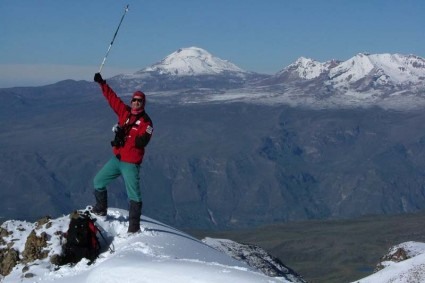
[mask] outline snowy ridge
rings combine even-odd
[[[3,223],[1,227],[11,232],[7,236],[3,233],[0,248],[10,245],[21,253],[25,248],[25,241],[33,230],[38,237],[43,235],[48,238],[47,245],[44,249],[48,254],[46,258],[27,263],[19,263],[13,269],[10,274],[3,278],[2,282],[60,282],[64,283],[85,282],[89,283],[136,282],[150,283],[171,282],[177,283],[202,282],[292,282],[280,277],[268,277],[241,261],[236,260],[225,254],[180,231],[144,216],[141,223],[143,232],[132,235],[126,233],[128,225],[128,212],[120,209],[109,209],[106,219],[98,218],[96,222],[106,240],[115,251],[110,252],[104,241],[100,239],[103,248],[100,257],[91,265],[87,265],[85,258],[74,266],[65,265],[59,268],[48,260],[54,256],[61,253],[61,232],[66,232],[69,222],[69,216],[60,217],[40,226],[32,223],[11,220]]]
[[[277,77],[289,71],[295,72],[300,78],[309,80],[318,77],[323,73],[329,70],[329,66],[331,65],[331,62],[322,63],[318,61],[309,58],[301,57],[293,63],[276,74]]]
[[[339,88],[347,87],[359,81],[372,77],[375,82],[375,86],[389,84],[403,85],[414,84],[424,82],[425,78],[425,60],[420,57],[412,55],[390,54],[365,54],[361,53],[345,61],[341,62],[333,60],[322,63],[312,59],[301,57],[287,67],[277,73],[274,77],[281,77],[288,73],[296,74],[299,79],[310,80],[318,77],[323,74],[327,74],[327,80],[326,84]]]
[[[382,85],[390,83],[399,84],[417,83],[425,79],[425,60],[421,58],[412,55],[406,56],[398,54],[359,54],[340,64],[329,71],[329,76],[333,84],[338,85],[345,85],[348,83],[353,83],[371,74],[375,76],[377,83]]]
[[[390,283],[388,282],[401,283],[425,282],[425,243],[415,242],[406,242],[391,248],[386,256],[383,257],[384,261],[380,264],[383,269],[369,276],[357,281],[352,282],[355,283]]]
[[[296,272],[290,269],[281,263],[279,259],[273,257],[257,246],[245,244],[238,243],[227,239],[215,239],[207,237],[202,241],[218,250],[230,255],[234,258],[245,261],[251,266],[255,266],[262,271],[267,275],[274,277],[283,277],[287,279],[292,282],[307,283]]]
[[[159,62],[143,70],[145,72],[156,72],[162,75],[190,76],[197,75],[214,75],[226,72],[231,72],[244,73],[245,71],[233,64],[225,60],[215,57],[205,50],[197,47],[191,47],[187,48],[182,48],[169,55]]]

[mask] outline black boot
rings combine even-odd
[[[99,191],[95,189],[94,192],[96,203],[92,210],[93,213],[100,216],[106,216],[107,214],[107,190],[101,191]]]
[[[140,222],[142,206],[142,202],[138,202],[130,200],[129,215],[129,222],[128,233],[134,233],[140,231]]]

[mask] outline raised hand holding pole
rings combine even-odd
[[[128,9],[129,5],[127,3],[127,7],[126,5],[124,13],[122,16],[118,26],[116,30],[112,40],[110,44],[106,53],[105,57],[104,57],[99,69],[98,73],[102,73],[101,72],[106,60],[112,46],[116,37],[122,22],[125,16],[128,11]]]

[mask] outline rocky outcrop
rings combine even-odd
[[[22,263],[27,264],[39,259],[43,259],[47,257],[49,253],[48,246],[49,235],[45,232],[38,233],[36,232],[42,228],[48,228],[51,226],[50,217],[45,217],[38,220],[35,224],[35,228],[31,230],[25,241],[25,249],[20,253],[14,245],[13,239],[8,239],[8,237],[14,233],[4,228],[0,227],[0,274],[3,276],[7,276],[18,263]],[[52,264],[56,260],[58,256],[51,256]],[[22,232],[26,232],[26,228],[21,227]],[[30,273],[25,275],[30,277],[31,277]]]
[[[16,263],[19,259],[19,255],[17,251],[10,247],[14,244],[9,243],[9,244],[3,239],[7,237],[12,233],[1,227],[0,228],[0,246],[3,246],[3,248],[0,248],[0,274],[4,276],[10,273],[10,272],[16,264]]]
[[[286,266],[277,258],[270,254],[262,248],[256,245],[239,243],[226,239],[207,238],[201,240],[208,245],[238,260],[246,263],[250,266],[256,268],[266,275],[272,277],[281,277],[286,279],[291,282],[306,283],[302,276],[290,268]]]
[[[388,253],[381,258],[374,271],[377,272],[394,263],[401,262],[416,256],[421,253],[425,252],[425,244],[423,243],[410,242],[406,242],[395,246],[389,249]]]
[[[36,230],[32,230],[26,241],[25,248],[22,254],[23,258],[22,260],[25,264],[26,263],[33,261],[37,259],[41,259],[46,258],[48,254],[48,250],[44,250],[47,246],[47,234],[43,231],[38,237],[37,235],[35,231]]]
[[[1,249],[0,252],[0,274],[4,276],[8,275],[16,265],[19,260],[19,252],[12,248],[7,248],[9,249]]]

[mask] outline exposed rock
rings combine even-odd
[[[375,273],[389,265],[409,259],[425,251],[425,244],[421,243],[410,242],[406,242],[395,246],[389,249],[388,253],[381,258],[375,269]]]
[[[25,248],[23,252],[23,262],[29,262],[33,261],[37,259],[42,259],[47,257],[48,253],[48,251],[43,249],[48,246],[47,245],[47,234],[44,232],[41,233],[40,236],[37,236],[35,230],[33,230],[28,237],[25,244]]]
[[[61,265],[63,261],[63,260],[61,256],[57,254],[55,254],[50,257],[50,262],[55,265]]]
[[[51,223],[49,223],[51,219],[51,217],[50,216],[46,216],[42,218],[38,220],[37,219],[36,226],[37,228],[35,229],[39,229],[45,224],[47,224],[46,227],[47,228],[51,227]]]
[[[19,260],[19,252],[14,249],[2,249],[4,250],[0,250],[0,274],[4,276],[8,275],[16,265]]]
[[[2,238],[9,236],[11,233],[5,229],[1,227],[0,228],[0,245],[2,245],[6,244],[5,240]]]
[[[307,282],[298,273],[286,266],[277,258],[271,255],[261,248],[255,245],[240,243],[225,239],[204,238],[203,242],[212,247],[238,260],[245,262],[249,265],[259,270],[269,277],[282,277],[292,282],[303,283]]]
[[[27,278],[31,278],[35,276],[33,273],[25,273],[24,277]]]
[[[391,260],[389,261],[399,262],[408,259],[409,257],[406,251],[402,248],[398,248],[394,253],[390,254],[387,255],[382,258],[382,260],[387,260],[385,261]]]
[[[0,238],[6,237],[10,235],[11,233],[12,235],[12,233],[1,227],[0,228]]]
[[[47,242],[49,239],[49,235],[44,230],[50,228],[52,224],[51,221],[51,217],[47,216],[36,221],[35,227],[26,238],[24,250],[20,256],[19,252],[13,246],[17,239],[8,237],[14,234],[1,226],[0,229],[0,245],[3,247],[0,250],[0,276],[7,276],[18,263],[22,263],[27,264],[39,259],[43,259],[48,257],[49,251]],[[29,266],[25,265],[22,271],[23,277],[30,278],[34,276],[34,274],[29,272]],[[54,264],[58,264],[60,257],[57,255],[53,255],[49,260]],[[22,232],[29,231],[27,227],[26,229],[21,223],[15,230]],[[39,230],[43,228],[43,231],[37,235],[36,230]],[[60,235],[61,231],[56,231],[54,235]]]

